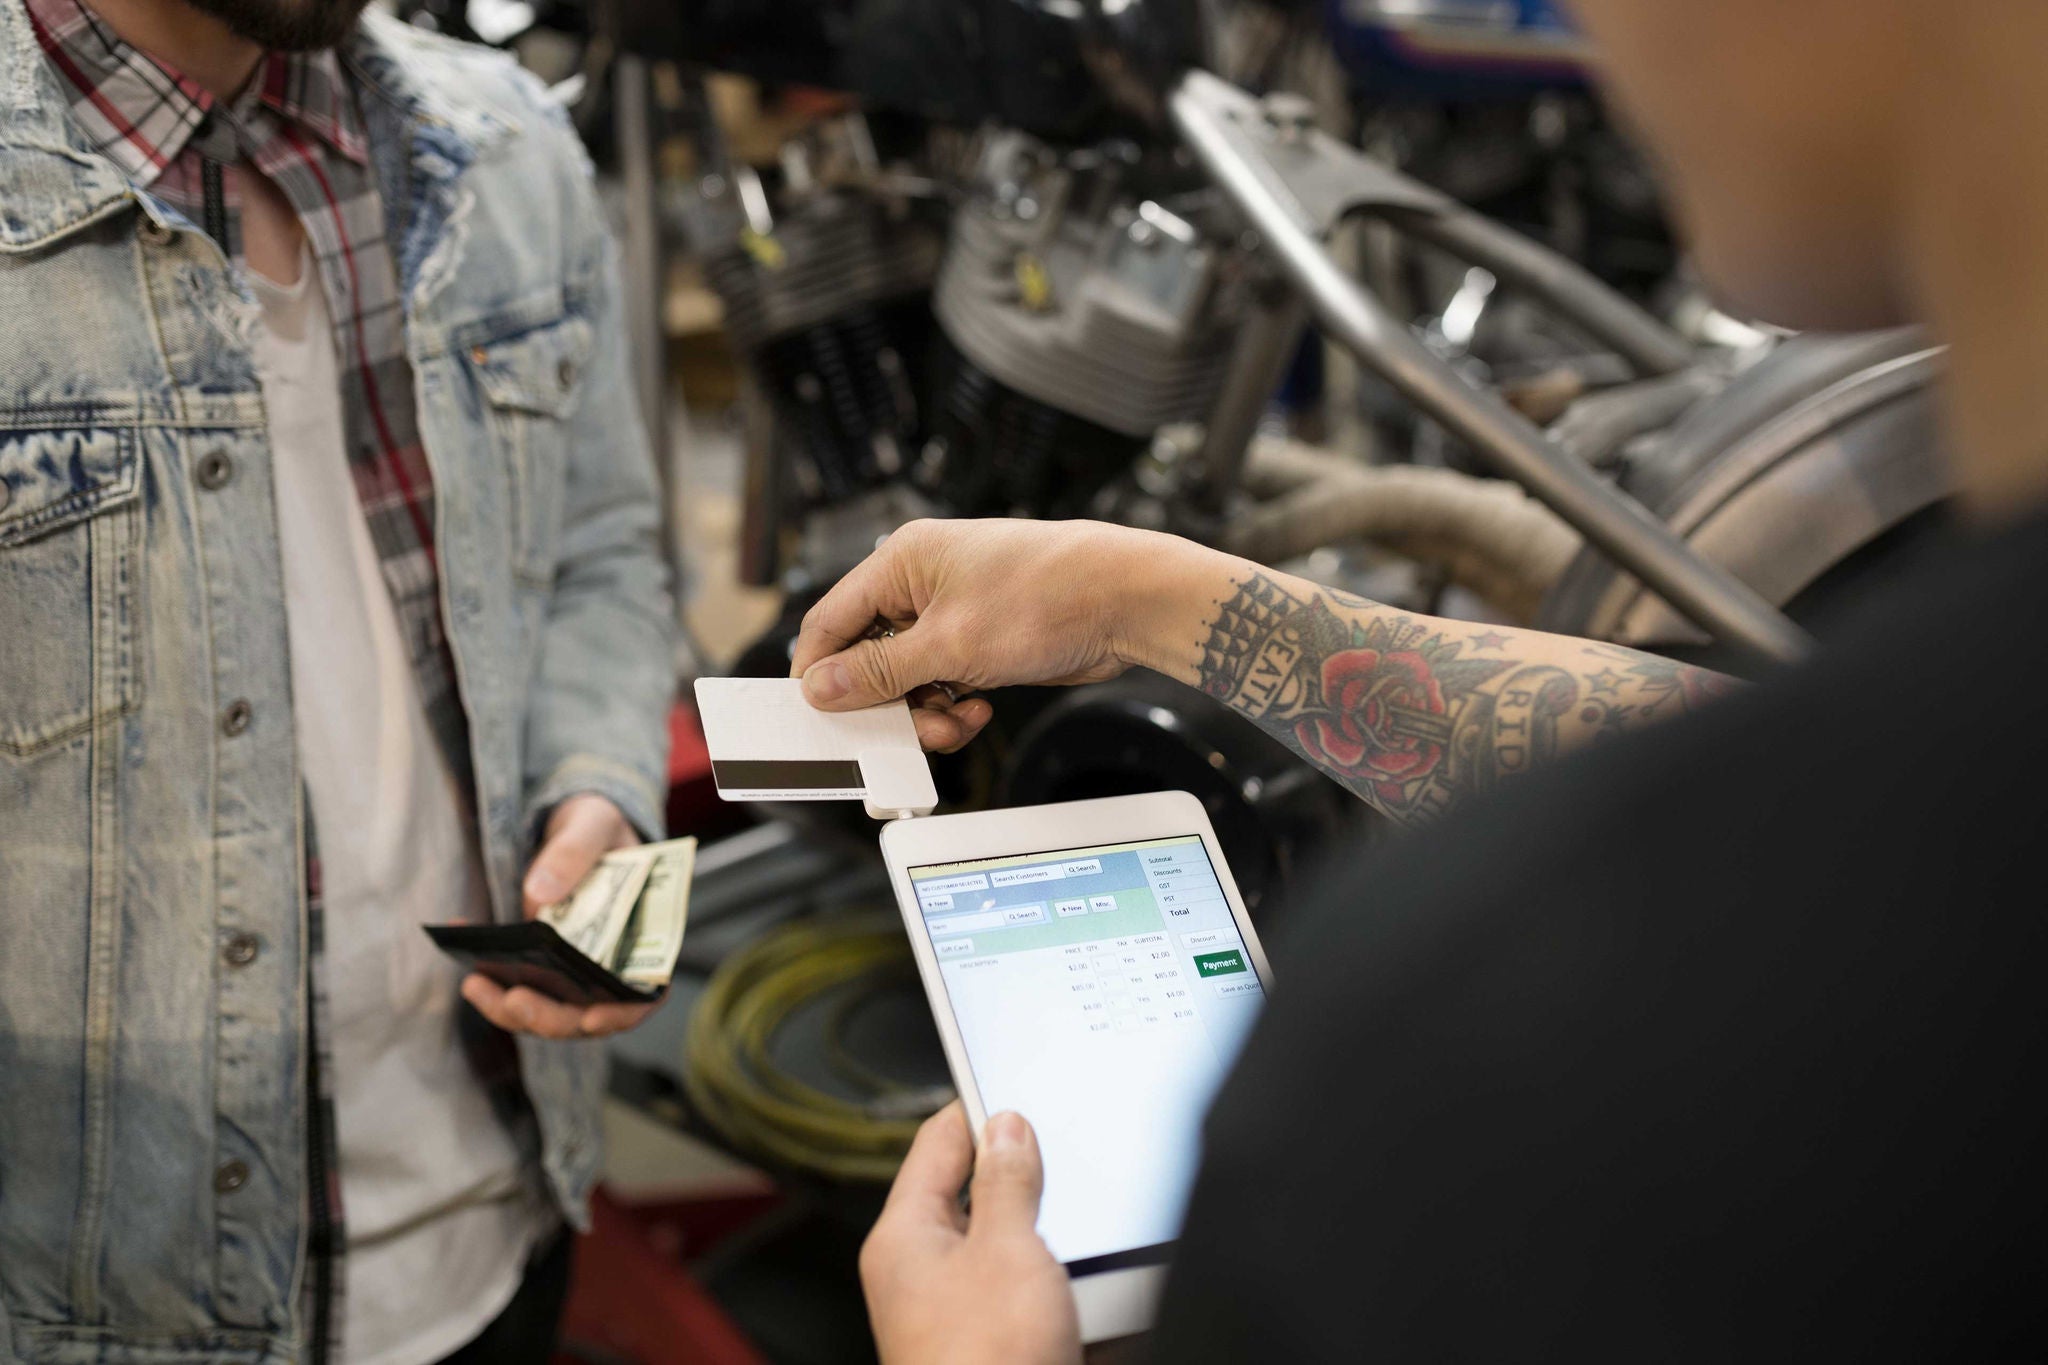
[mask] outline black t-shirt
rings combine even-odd
[[[2048,521],[2035,521],[1948,556],[1862,613],[1816,660],[1691,719],[1564,764],[1424,835],[1331,872],[1276,949],[1277,993],[1209,1119],[1206,1156],[1154,1345],[1160,1361],[1845,1358],[2045,1350],[2032,1305],[2042,1295],[2044,1015],[2048,1002]]]

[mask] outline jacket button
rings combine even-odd
[[[564,358],[558,365],[557,375],[560,385],[565,389],[572,386],[577,376],[577,368],[574,362]]]
[[[210,491],[222,489],[233,479],[234,465],[232,458],[225,451],[215,450],[209,452],[200,459],[196,468],[196,477],[202,487]]]
[[[220,719],[220,727],[223,734],[231,738],[241,735],[249,728],[253,717],[253,706],[245,699],[236,699],[225,708]]]
[[[231,1160],[217,1168],[213,1181],[215,1192],[224,1195],[234,1193],[245,1186],[249,1177],[249,1170],[246,1164],[239,1160]]]
[[[174,229],[151,218],[144,216],[138,228],[138,236],[146,244],[160,247],[170,244],[176,236]]]
[[[469,357],[473,363],[479,366],[486,364],[489,358],[486,348],[482,345],[472,346],[469,352]]]
[[[249,933],[237,933],[228,940],[223,949],[223,956],[228,965],[235,967],[247,966],[259,956],[260,944],[256,936]]]

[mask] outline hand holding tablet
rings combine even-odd
[[[1125,1335],[1148,1327],[1195,1172],[1202,1116],[1263,1003],[1271,974],[1202,806],[1185,792],[901,821],[883,830],[882,848],[956,1085],[977,1140],[991,1114],[1012,1109],[1030,1119],[1045,1166],[1037,1230],[1068,1274],[1084,1342]]]
[[[960,1102],[955,1101],[922,1125],[860,1257],[878,1351],[888,1361],[1001,1361],[1009,1365],[1078,1365],[1079,1324],[1067,1274],[1035,1231],[1043,1174],[1034,1134],[1026,1122],[1015,1114],[998,1115],[990,1124],[979,1150]],[[969,1186],[970,1213],[962,1220],[959,1194]]]
[[[880,843],[956,1087],[977,1143],[991,1114],[1012,1110],[1029,1120],[1045,1172],[1035,1229],[1065,1272],[1084,1342],[1126,1335],[1148,1327],[1195,1173],[1202,1116],[1264,1001],[1271,974],[1205,812],[1192,795],[1171,793],[894,821]],[[839,714],[813,710],[794,680],[705,679],[696,686],[718,789],[727,800],[863,799],[878,818],[935,805],[930,776],[904,703]]]

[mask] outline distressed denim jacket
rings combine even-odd
[[[0,0],[0,1362],[291,1362],[307,1352],[297,1309],[308,1247],[308,940],[286,627],[262,396],[245,339],[251,301],[210,240],[86,148],[18,4]],[[560,113],[505,58],[432,38],[372,14],[351,52],[400,273],[422,433],[436,488],[442,604],[468,726],[481,846],[496,916],[513,920],[538,819],[570,792],[606,794],[646,833],[660,829],[664,718],[673,690],[670,604],[653,470],[630,390],[615,263],[581,151]],[[601,1045],[519,1040],[547,1176],[565,1212],[579,1220],[598,1157]]]

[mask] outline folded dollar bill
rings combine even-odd
[[[684,838],[607,853],[566,899],[542,909],[534,919],[515,925],[427,925],[429,937],[452,956],[503,985],[524,984],[573,1005],[611,1001],[645,1002],[660,998],[670,979],[683,939],[697,840]]]

